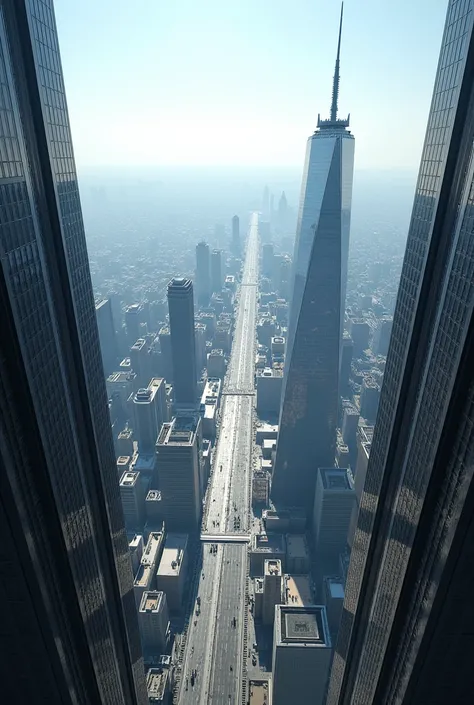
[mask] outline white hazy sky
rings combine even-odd
[[[328,116],[336,47],[340,3],[333,0],[114,0],[55,0],[56,12],[76,158],[79,165],[302,165],[306,139],[314,130],[318,113]],[[341,61],[340,114],[351,113],[351,128],[356,138],[356,168],[361,169],[417,169],[420,155],[448,0],[345,0]]]

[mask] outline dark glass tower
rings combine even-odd
[[[337,119],[340,44],[342,24],[342,10],[341,17],[330,119],[318,121],[317,131],[308,139],[297,226],[293,272],[293,283],[278,442],[272,485],[272,496],[276,504],[304,506],[311,512],[318,467],[329,467],[334,463],[337,424],[339,355],[347,273],[354,152],[354,139],[348,130],[349,119]]]
[[[0,317],[0,531],[2,546],[0,553],[0,699],[6,703],[90,704],[127,705],[147,702],[130,562],[121,506],[95,312],[53,7],[50,0],[0,0]]]
[[[173,278],[168,285],[168,300],[172,354],[173,358],[174,384],[174,400],[176,404],[192,408],[196,405],[197,383],[194,316],[193,285],[191,279],[179,278]]]
[[[473,702],[474,612],[472,608],[472,587],[474,583],[474,208],[474,0],[450,0],[419,173],[378,414],[362,497],[347,581],[344,607],[329,689],[328,705],[441,705]]]
[[[211,293],[210,249],[208,244],[203,241],[196,246],[196,292],[198,304],[201,306],[208,306]]]

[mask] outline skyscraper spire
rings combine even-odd
[[[339,85],[340,76],[339,72],[340,60],[340,49],[342,28],[343,16],[343,1],[341,5],[340,22],[339,31],[337,52],[333,82],[332,98],[330,114],[330,119],[333,123],[337,120],[337,116]]]

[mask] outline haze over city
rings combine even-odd
[[[445,705],[473,703],[474,377],[474,0],[362,1],[305,0],[130,2],[123,0],[0,0],[0,529],[0,701],[20,705],[208,705]]]

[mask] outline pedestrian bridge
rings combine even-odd
[[[223,543],[248,543],[250,540],[250,533],[240,534],[235,533],[227,534],[219,534],[201,533],[200,538],[202,542]]]

